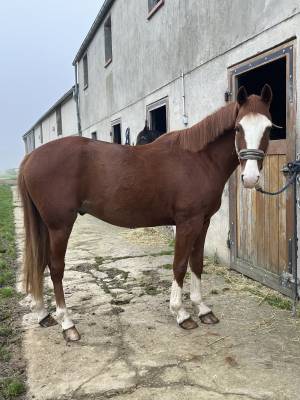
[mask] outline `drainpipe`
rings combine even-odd
[[[76,103],[77,124],[78,128],[78,135],[81,136],[82,136],[81,122],[80,114],[79,101],[79,94],[78,75],[78,63],[76,62],[74,66],[75,78],[75,86],[74,95]]]
[[[184,75],[183,70],[181,74],[182,90],[182,120],[184,125],[187,126],[188,124],[188,117],[186,113],[186,103],[185,88]]]

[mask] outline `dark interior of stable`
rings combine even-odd
[[[286,57],[281,58],[253,69],[242,74],[237,77],[237,81],[238,87],[245,86],[248,94],[260,94],[261,90],[265,83],[269,84],[271,86],[273,93],[273,100],[271,104],[270,110],[273,122],[277,125],[283,127],[283,129],[273,128],[271,132],[270,139],[273,140],[286,139]]]
[[[167,123],[166,106],[164,105],[151,111],[150,112],[150,128],[153,130],[159,131],[161,135],[167,132]]]
[[[113,142],[119,144],[121,144],[121,124],[117,124],[113,126]]]

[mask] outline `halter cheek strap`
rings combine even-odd
[[[265,155],[264,151],[259,149],[243,149],[238,152],[238,158],[241,160],[258,160],[256,161],[263,160],[265,156]]]

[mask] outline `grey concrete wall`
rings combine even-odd
[[[74,98],[72,97],[65,102],[61,105],[62,125],[62,136],[65,136],[76,135],[78,132],[77,118],[76,111],[76,103]]]
[[[182,128],[182,92],[180,76],[182,70],[185,74],[187,112],[189,119],[189,125],[196,123],[209,113],[224,104],[224,93],[228,87],[227,68],[232,65],[281,43],[300,34],[300,4],[298,0],[266,0],[245,2],[238,0],[185,0],[166,0],[164,5],[148,22],[147,17],[147,1],[134,0],[126,1],[117,0],[111,10],[113,46],[113,61],[106,69],[104,65],[104,38],[103,25],[98,31],[87,50],[89,69],[89,86],[84,91],[82,60],[79,65],[80,105],[83,135],[88,137],[96,130],[100,139],[110,141],[111,120],[121,118],[123,136],[126,128],[130,127],[133,140],[138,132],[143,128],[147,105],[166,96],[169,100],[169,122],[170,130]],[[206,251],[211,254],[216,252],[223,262],[229,262],[229,252],[225,245],[229,228],[228,191],[227,186],[224,192],[221,210],[213,217],[206,244]],[[297,132],[300,127],[299,113],[297,119]],[[299,54],[299,42],[297,42],[297,53]]]

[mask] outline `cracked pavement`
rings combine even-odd
[[[23,320],[23,348],[27,364],[28,386],[28,399],[49,400],[114,399],[118,400],[133,399],[140,400],[161,399],[244,400],[248,399],[267,400],[286,400],[299,398],[300,388],[300,342],[299,319],[293,319],[289,311],[277,309],[266,304],[256,296],[241,290],[217,269],[207,266],[203,279],[204,299],[222,321],[213,327],[199,324],[199,328],[192,331],[184,331],[179,328],[169,310],[169,295],[172,278],[170,237],[155,229],[129,230],[112,226],[87,215],[77,219],[68,247],[64,283],[67,304],[82,336],[81,342],[65,344],[59,325],[44,329],[37,325],[34,314],[30,313],[28,297],[21,300],[25,313]],[[14,190],[16,231],[20,265],[23,242],[22,211]],[[51,281],[47,275],[45,297],[51,310],[55,311],[53,291]],[[196,317],[188,297],[188,277],[185,286],[185,306]],[[236,279],[237,273],[230,272]],[[20,280],[17,287],[21,290]]]

